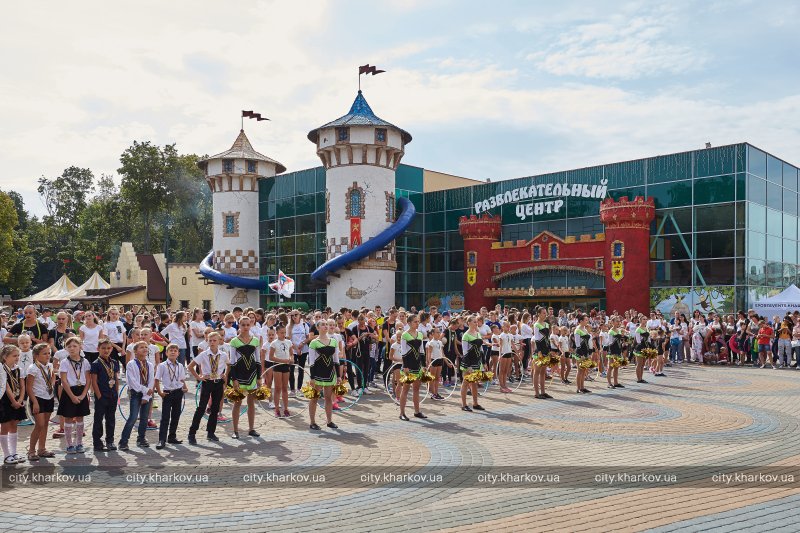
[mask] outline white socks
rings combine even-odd
[[[75,446],[82,445],[83,434],[84,432],[84,424],[81,420],[81,422],[77,422],[75,425],[76,428],[75,433]]]
[[[76,424],[68,423],[64,423],[64,434],[66,441],[68,447],[72,447],[74,445],[74,441],[73,434]]]
[[[9,454],[15,456],[17,455],[17,435],[16,431],[15,433],[10,433],[6,435],[9,450]]]
[[[10,455],[9,452],[8,435],[0,435],[0,446],[2,447],[3,457],[4,459]]]

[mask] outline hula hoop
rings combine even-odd
[[[257,405],[274,419],[291,419],[304,413],[305,409],[302,405],[294,410],[294,413],[287,416],[283,416],[279,417],[275,416],[274,409],[269,408],[269,403],[275,401],[276,399],[274,395],[275,391],[274,385],[271,389],[273,396],[268,400],[256,400]],[[302,367],[298,364],[292,364],[289,366],[300,368],[303,373],[308,379],[308,383],[311,383],[310,374]],[[303,397],[301,398],[294,398],[302,402],[307,399]],[[275,375],[280,373],[273,372],[273,380],[275,379]],[[294,367],[290,372],[294,373]],[[287,398],[292,399],[291,394]]]
[[[359,381],[359,375],[360,377],[360,382],[366,385],[366,381],[365,377],[358,366],[352,361],[347,359],[340,359],[340,363],[342,362],[346,363],[351,366],[355,369],[357,373],[355,381],[357,384]],[[339,410],[340,412],[349,410],[360,400],[363,395],[362,389],[358,389],[358,395],[355,399],[350,401],[344,408],[340,406]]]
[[[444,399],[438,401],[445,401],[450,399],[458,387],[458,370],[450,359],[442,355],[442,360],[446,361],[447,365],[454,370],[454,376],[456,384],[449,388],[449,394],[441,397]],[[433,360],[427,368],[429,373],[433,365]],[[441,388],[448,388],[441,384]]]
[[[196,386],[195,393],[195,406],[199,409],[200,390],[202,381],[198,381]],[[245,403],[240,410],[240,415],[247,413],[247,406]],[[205,411],[202,417],[207,420],[209,416]],[[218,419],[218,423],[226,423],[230,421],[230,420],[219,421]],[[225,398],[223,393],[223,406]],[[222,413],[221,409],[218,415]]]
[[[519,376],[515,383],[515,386],[511,387],[508,387],[508,379],[506,379],[506,386],[514,392],[518,391],[522,384],[522,376]],[[498,384],[499,382],[500,368],[500,364],[502,360],[502,356],[498,361],[495,370],[495,376],[498,380]],[[511,359],[510,369],[513,370],[513,365],[515,360],[520,360],[515,355]],[[520,363],[521,366],[521,360]]]
[[[402,363],[394,363],[386,374],[386,392],[397,406],[400,404],[399,396],[392,385],[390,390],[390,382],[392,379],[392,375],[395,370],[395,367],[402,368]],[[422,404],[429,395],[430,385],[427,381],[424,385],[426,386],[424,393],[420,389],[420,404]]]
[[[126,422],[128,417],[122,408],[122,404],[123,392],[127,386],[127,382],[119,389],[117,405],[119,413]],[[182,400],[181,411],[181,415],[185,408],[185,393]],[[151,430],[158,429],[150,427],[147,429]]]

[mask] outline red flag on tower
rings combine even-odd
[[[372,66],[368,64],[366,64],[359,67],[359,75],[364,74],[369,74],[376,75],[380,73],[384,73],[386,70],[378,70],[376,66]]]
[[[246,111],[247,110],[242,110],[242,118],[254,118],[258,121],[267,120],[271,120],[265,117],[264,117],[259,113],[253,112],[252,110]]]

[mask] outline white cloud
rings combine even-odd
[[[584,76],[590,78],[611,78],[632,79],[664,74],[674,74],[696,70],[702,67],[706,60],[705,54],[686,45],[676,44],[671,36],[668,22],[672,18],[660,14],[630,18],[622,15],[615,15],[606,21],[579,25],[564,30],[553,45],[542,51],[532,53],[526,56],[545,72],[561,76]]]

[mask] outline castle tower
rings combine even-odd
[[[198,162],[198,166],[205,172],[207,182],[212,192],[213,206],[213,268],[222,273],[242,279],[259,279],[259,205],[258,180],[265,178],[270,178],[287,170],[282,164],[254,150],[242,129],[230,149]],[[232,277],[229,284],[219,283],[214,286],[214,309],[229,310],[236,306],[259,306],[259,290],[238,287]]]
[[[650,294],[649,249],[650,225],[655,215],[654,200],[640,197],[630,200],[626,197],[621,197],[618,201],[608,198],[600,204],[600,220],[605,226],[605,252],[604,256],[605,268],[606,308],[609,312],[617,311],[621,313],[632,308],[642,313],[648,313],[650,306]]]
[[[480,216],[472,215],[460,218],[459,231],[463,238],[464,244],[464,264],[465,272],[464,295],[465,299],[464,308],[473,311],[478,311],[481,307],[494,308],[497,299],[484,296],[484,290],[488,288],[496,288],[496,284],[492,279],[494,274],[491,250],[493,243],[499,240],[501,233],[501,217],[485,213]]]
[[[326,169],[326,261],[366,242],[393,223],[395,218],[395,171],[411,138],[409,133],[375,116],[360,89],[349,113],[308,133],[308,139],[316,144],[317,154]],[[395,245],[393,241],[390,245],[346,266],[328,278],[327,305],[334,309],[380,305],[385,308],[395,304],[395,271],[397,267]]]

